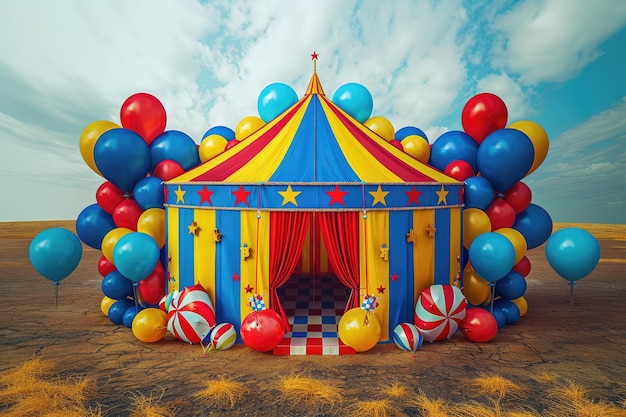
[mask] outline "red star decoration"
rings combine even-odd
[[[247,286],[248,287],[243,288],[246,290],[246,293],[251,293],[254,288],[255,287],[251,287],[249,283]]]
[[[343,200],[344,196],[348,194],[348,192],[340,190],[338,185],[335,185],[335,187],[333,191],[326,191],[326,194],[330,196],[331,200],[330,198],[329,206],[331,206],[335,203],[338,203],[342,205],[346,205],[345,204]]]
[[[238,190],[237,191],[233,191],[232,194],[236,196],[236,200],[234,204],[236,207],[239,203],[243,203],[248,206],[249,204],[247,198],[248,200],[248,195],[251,194],[251,191],[245,191],[242,185],[240,185]]]
[[[464,187],[461,187],[459,190],[459,197],[460,203],[464,203]]]
[[[386,288],[382,286],[382,285],[381,283],[377,289],[378,293],[380,294],[384,294],[385,289]]]
[[[314,51],[312,54],[310,54],[312,58],[312,60],[317,60],[319,55],[319,54]]]
[[[200,196],[200,206],[203,202],[207,202],[210,205],[212,205],[211,198],[211,196],[214,192],[207,189],[206,184],[201,191],[197,191]]]
[[[233,281],[239,281],[239,277],[240,278],[238,274],[236,273],[235,272],[232,276]]]
[[[404,192],[408,195],[408,200],[406,205],[408,206],[413,202],[417,205],[419,205],[419,197],[421,193],[416,190],[415,186],[413,186],[411,190],[412,191]]]
[[[396,282],[399,278],[399,276],[394,271],[394,274],[390,276],[391,280],[394,282]]]
[[[168,201],[168,188],[164,186],[163,188],[164,202],[167,203]]]

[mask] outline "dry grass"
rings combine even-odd
[[[299,374],[293,374],[293,375],[281,377],[279,384],[280,395],[276,401],[294,410],[313,410],[327,413],[339,407],[343,402],[343,397],[339,388],[329,381],[317,379]]]
[[[142,394],[131,394],[131,405],[132,409],[128,417],[175,417],[175,412],[162,405],[159,404],[163,396],[164,390],[162,390],[160,394],[156,397],[151,394],[147,397]]]
[[[420,412],[420,416],[427,417],[451,417],[452,413],[450,405],[441,399],[430,399],[421,391],[417,396],[409,401],[409,405],[415,408]]]
[[[353,417],[359,417],[363,416],[374,417],[391,417],[399,415],[400,411],[396,407],[392,406],[390,400],[373,400],[371,401],[359,401],[350,405],[346,411],[346,415]]]
[[[414,393],[408,388],[400,383],[395,382],[388,386],[382,387],[382,393],[386,396],[392,398],[399,398],[408,397]]]
[[[612,404],[605,401],[595,401],[589,398],[585,389],[581,386],[572,382],[567,382],[559,384],[548,391],[548,397],[546,401],[549,407],[543,415],[547,417],[559,417],[563,416],[578,417],[626,417],[626,407],[619,408]]]
[[[193,394],[194,397],[202,400],[207,406],[212,407],[232,410],[236,406],[237,402],[244,398],[247,392],[247,389],[244,383],[233,380],[222,375],[216,380],[209,380],[203,381],[205,388]]]

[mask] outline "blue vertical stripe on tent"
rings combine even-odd
[[[451,210],[447,209],[435,209],[435,226],[436,230],[435,235],[435,257],[434,280],[434,284],[450,284],[450,220]]]
[[[405,211],[391,211],[389,214],[389,271],[390,275],[389,282],[389,323],[388,327],[389,331],[389,339],[393,340],[393,331],[398,324],[405,322],[413,323],[414,308],[413,299],[414,286],[413,283],[413,251],[412,244],[406,242],[406,232],[411,229],[412,215],[412,211],[409,210]],[[393,280],[393,276],[397,276],[397,280]]]
[[[179,291],[182,291],[185,287],[194,285],[194,268],[195,264],[194,255],[194,243],[195,235],[189,232],[188,226],[194,221],[194,209],[180,209],[179,211],[179,254],[178,252],[179,277],[176,278],[179,280]]]
[[[239,256],[240,250],[240,211],[232,210],[218,210],[216,213],[216,225],[222,236],[222,241],[216,246],[216,287],[215,291],[216,305],[216,319],[218,323],[229,323],[233,324],[237,332],[237,341],[241,344],[240,327],[242,319],[240,316],[240,288],[241,282],[238,278],[240,275],[240,260]]]

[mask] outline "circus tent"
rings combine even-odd
[[[217,321],[233,323],[237,327],[250,311],[248,297],[258,294],[263,296],[269,306],[283,316],[285,327],[289,328],[277,291],[295,273],[333,273],[351,292],[346,308],[357,307],[365,294],[380,297],[375,312],[383,328],[381,340],[388,340],[396,324],[413,321],[414,307],[420,292],[433,283],[451,283],[460,276],[463,184],[412,158],[376,134],[342,110],[326,97],[315,70],[305,95],[285,112],[218,156],[166,183],[165,188],[168,270],[168,291],[179,290],[199,282],[207,291],[215,305]]]

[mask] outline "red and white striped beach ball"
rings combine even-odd
[[[222,323],[215,326],[211,333],[210,337],[211,345],[214,349],[219,350],[226,350],[232,347],[236,343],[237,334],[233,324],[229,323]]]
[[[419,297],[415,309],[415,324],[420,331],[424,339],[430,342],[442,340],[449,338],[456,332],[461,321],[465,318],[467,303],[466,299],[459,288],[450,285],[440,284],[431,286],[423,291]]]
[[[200,343],[209,333],[216,323],[215,312],[212,302],[208,294],[200,284],[197,284],[183,289],[178,296],[173,299],[168,312],[168,330],[178,339],[187,343],[196,344]]]

